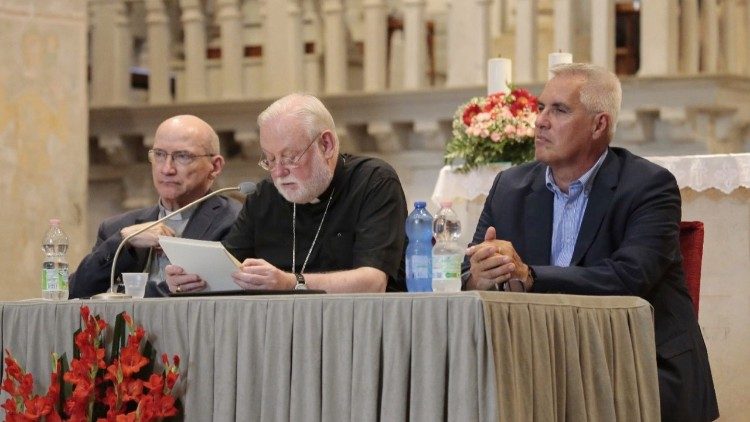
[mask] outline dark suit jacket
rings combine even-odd
[[[550,266],[553,213],[553,195],[545,185],[545,164],[534,162],[506,170],[497,176],[487,199],[472,242],[482,243],[487,226],[495,226],[498,238],[512,242],[522,260],[533,267],[536,276],[533,291],[596,295],[636,295],[648,300],[654,308],[656,346],[663,420],[699,421],[715,419],[719,414],[706,350],[684,281],[679,244],[679,222],[681,218],[681,198],[674,176],[666,170],[623,149],[611,148],[594,181],[569,268]]]
[[[113,257],[122,239],[120,229],[133,225],[156,220],[160,209],[156,206],[139,209],[108,218],[99,227],[96,243],[91,253],[82,260],[77,269],[70,277],[70,298],[88,297],[108,290],[110,286],[110,277]],[[207,200],[198,206],[184,230],[182,237],[194,239],[211,240],[221,240],[229,231],[241,207],[239,202],[221,196],[217,196]],[[126,246],[121,252],[117,262],[116,277],[123,272],[142,272],[146,266],[150,250],[146,248],[134,248]],[[146,296],[152,296],[164,294],[149,281]]]

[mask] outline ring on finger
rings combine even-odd
[[[182,293],[182,289],[181,285],[178,285],[176,288],[176,292],[180,293],[181,291]]]

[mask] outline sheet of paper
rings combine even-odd
[[[223,291],[240,289],[232,280],[231,274],[237,270],[240,264],[223,246],[220,242],[180,238],[165,236],[159,236],[160,245],[172,264],[182,267],[187,273],[199,275],[208,285],[205,291]]]

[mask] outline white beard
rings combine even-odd
[[[328,187],[333,177],[333,173],[329,168],[322,155],[315,151],[313,162],[310,163],[312,170],[309,181],[305,182],[300,182],[298,178],[290,174],[282,178],[278,178],[274,180],[274,184],[279,192],[287,201],[300,204],[308,203],[313,201],[319,197]],[[295,183],[295,187],[291,189],[283,186],[283,183],[288,183],[290,182]]]

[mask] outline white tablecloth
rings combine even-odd
[[[750,152],[740,154],[731,154],[645,157],[649,160],[664,167],[674,174],[681,189],[688,188],[700,192],[711,188],[715,188],[727,194],[740,187],[750,188]],[[452,166],[445,166],[441,169],[431,198],[436,205],[442,200],[462,201],[483,203],[497,173],[503,169],[508,168],[508,164],[495,164],[479,168],[468,173],[457,173]]]

